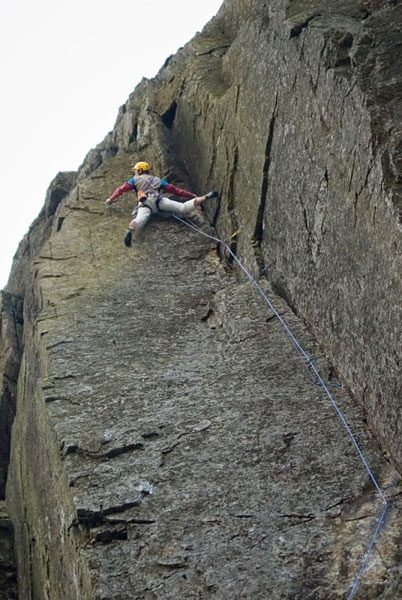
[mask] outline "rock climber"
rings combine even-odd
[[[164,212],[188,215],[195,210],[193,209],[200,205],[206,200],[218,196],[217,192],[210,192],[203,196],[199,196],[170,184],[165,180],[151,174],[149,164],[144,161],[140,161],[133,166],[134,176],[115,190],[111,196],[105,201],[108,206],[117,201],[120,196],[129,191],[136,191],[138,200],[138,206],[133,212],[134,217],[129,224],[127,232],[123,241],[127,247],[131,247],[132,236],[134,231],[142,229],[148,221],[152,214],[156,214],[159,212]],[[188,200],[184,202],[179,202],[162,196],[161,192],[168,193]]]

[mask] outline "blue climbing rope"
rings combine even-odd
[[[328,385],[321,376],[313,361],[298,341],[286,322],[277,310],[261,286],[241,262],[226,242],[218,238],[207,233],[191,222],[177,215],[174,215],[177,220],[184,224],[205,237],[223,246],[239,267],[243,273],[265,302],[279,321],[299,355],[303,357],[306,362],[306,368],[311,370],[315,375],[317,381],[322,387],[331,403],[345,429],[352,441],[357,453],[381,499],[384,506],[366,552],[358,572],[348,596],[345,600],[351,600],[357,590],[364,572],[367,566],[368,561],[385,519],[388,508],[388,502],[371,469],[361,449],[342,412],[329,390]]]

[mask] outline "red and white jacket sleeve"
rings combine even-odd
[[[115,202],[120,196],[129,191],[132,191],[134,187],[131,183],[127,182],[117,188],[110,197],[109,199],[111,202]]]

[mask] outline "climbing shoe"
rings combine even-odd
[[[219,194],[218,193],[217,191],[210,191],[210,192],[206,194],[206,199],[208,199],[217,198]]]
[[[124,242],[127,247],[129,247],[131,246],[132,238],[132,230],[130,229],[128,229],[124,239]]]

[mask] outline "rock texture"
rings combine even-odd
[[[142,81],[119,112],[114,130],[86,157],[78,173],[60,173],[51,184],[43,210],[20,245],[2,302],[2,440],[8,440],[15,412],[5,501],[14,526],[20,600],[286,599],[290,600],[401,599],[400,394],[401,126],[401,46],[402,4],[398,1],[226,1],[217,16],[189,44],[168,60],[155,79]],[[109,208],[103,202],[129,176],[132,163],[140,158],[150,161],[157,173],[199,194],[215,187],[222,195],[194,219],[208,238],[172,218],[152,221],[127,250],[122,242],[134,199],[128,195]],[[1,463],[4,481],[9,460],[8,444],[3,443]],[[366,564],[362,563],[378,525],[381,531]],[[255,279],[249,280],[229,251],[229,247]],[[387,498],[386,523],[379,522]],[[323,378],[318,381],[312,363]]]
[[[17,600],[17,586],[13,542],[13,529],[12,524],[5,510],[4,501],[0,501],[0,600]]]

